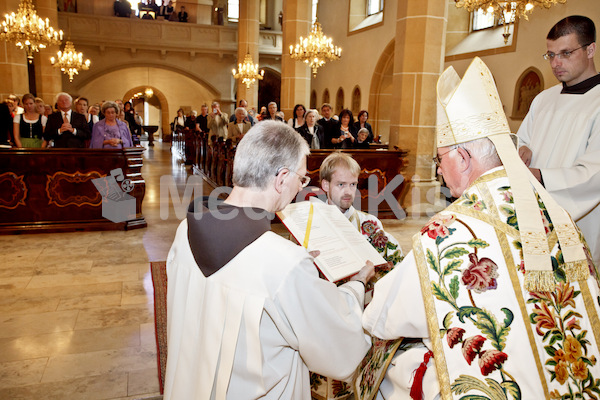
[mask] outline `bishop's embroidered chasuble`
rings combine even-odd
[[[489,171],[474,182],[459,199],[432,219],[413,239],[413,250],[402,263],[376,284],[374,297],[363,315],[363,327],[373,335],[385,339],[404,337],[420,337],[433,353],[434,363],[430,363],[423,382],[429,381],[437,375],[438,388],[423,386],[426,399],[433,398],[439,393],[442,399],[555,399],[578,398],[591,399],[600,397],[600,371],[598,346],[600,342],[600,301],[597,269],[588,257],[590,275],[588,279],[574,282],[567,282],[561,250],[558,245],[555,230],[543,203],[538,199],[540,216],[543,220],[552,258],[553,272],[557,283],[554,292],[529,292],[524,289],[524,272],[519,230],[510,184],[503,166]],[[404,366],[399,359],[390,369],[414,370],[414,364]],[[385,379],[391,379],[389,370]]]

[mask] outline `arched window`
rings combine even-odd
[[[328,88],[327,90],[326,88],[323,94],[323,99],[322,103],[330,103],[330,96]]]
[[[344,108],[344,92],[342,88],[340,87],[337,92],[336,99],[335,110],[335,114],[339,114]]]
[[[357,115],[361,108],[361,93],[360,89],[357,85],[353,90],[352,97],[352,106],[351,110],[354,115]]]
[[[536,67],[530,67],[524,71],[519,78],[516,85],[513,106],[512,119],[523,119],[526,115],[534,98],[543,90],[544,86],[542,73]]]
[[[317,95],[316,90],[312,90],[310,98],[310,108],[312,109],[316,109],[317,107]]]

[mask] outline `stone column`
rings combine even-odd
[[[4,99],[10,94],[16,94],[20,96],[29,91],[26,56],[25,50],[19,48],[13,43],[0,40],[0,75],[3,79],[0,79],[0,100]],[[4,20],[4,14],[13,12],[17,12],[19,4],[19,0],[8,0],[0,3],[0,15],[2,20]]]
[[[260,0],[248,0],[246,1],[241,1],[239,5],[238,40],[237,63],[243,63],[246,54],[251,54],[254,64],[259,64],[259,51],[258,44],[260,23],[259,25]],[[258,109],[258,80],[248,88],[238,79],[237,86],[237,100],[238,104],[241,99],[246,99],[248,103],[248,109],[254,107]],[[238,69],[236,64],[236,71]]]
[[[440,207],[433,204],[439,197],[439,183],[436,178],[435,164],[431,161],[436,151],[435,134],[436,112],[436,82],[444,67],[445,39],[447,20],[447,0],[442,0],[398,1],[394,58],[394,69],[392,99],[392,116],[390,130],[390,144],[409,151],[408,159],[409,163],[404,175],[408,182],[402,204],[409,214],[430,214]]]
[[[59,46],[51,46],[47,48],[40,50],[40,52],[34,56],[35,69],[36,73],[36,80],[37,96],[42,98],[48,104],[54,105],[56,94],[62,91],[62,74],[59,68],[53,67],[50,61],[50,57],[54,56],[56,58]],[[37,0],[36,5],[36,9],[39,16],[43,18],[48,18],[51,26],[56,30],[60,29],[58,22],[58,14],[55,0]],[[64,44],[66,41],[67,34],[63,34],[63,42],[60,46],[60,49],[64,48]],[[77,50],[77,42],[75,46]]]
[[[282,57],[281,100],[280,109],[285,112],[286,118],[291,118],[294,106],[299,103],[304,104],[307,108],[309,104],[311,81],[311,72],[307,64],[291,59],[289,52],[290,45],[295,45],[300,36],[306,37],[309,33],[311,22],[311,12],[312,4],[310,0],[287,0],[283,2],[283,12]]]

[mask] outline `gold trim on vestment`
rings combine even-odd
[[[489,211],[492,215],[492,217],[499,220],[500,216],[495,202],[491,193],[487,185],[485,183],[487,182],[479,182],[476,186],[480,193],[484,203]]]
[[[495,218],[481,211],[474,210],[473,208],[452,203],[446,210],[456,213],[460,213],[479,220],[486,223],[503,232],[512,238],[520,241],[520,235],[518,230],[511,226],[503,222],[499,218]],[[551,252],[558,242],[558,238],[555,231],[553,231],[547,236],[549,252]],[[484,201],[488,201],[485,198]],[[493,208],[487,207],[491,209]]]
[[[558,242],[558,237],[555,231],[553,230],[548,236],[548,241],[549,251],[551,252]]]
[[[523,296],[523,291],[517,275],[516,265],[507,239],[502,232],[495,228],[496,235],[502,250],[502,251],[514,292],[520,309],[530,345],[544,392],[546,399],[550,398],[543,366],[539,354],[536,350],[538,347],[535,341],[535,337],[531,326],[531,322],[529,319],[529,314],[526,308]]]
[[[354,222],[356,223],[356,226],[360,234],[361,232],[362,234],[360,223],[360,218],[358,214],[358,210],[355,209],[353,214],[350,216],[349,220],[351,223]]]
[[[439,325],[429,276],[429,272],[421,241],[420,233],[413,235],[413,253],[419,274],[422,293],[429,331],[429,335],[432,343],[432,348],[440,389],[441,400],[452,400],[452,393],[450,387],[450,380],[442,342],[439,331]]]
[[[578,282],[583,299],[587,314],[591,325],[591,329],[593,334],[596,341],[596,346],[600,347],[600,320],[595,307],[594,303],[594,299],[590,292],[586,279]]]
[[[395,343],[390,349],[388,358],[382,367],[378,369],[382,371],[379,375],[374,385],[370,387],[370,391],[368,397],[361,397],[360,391],[361,392],[360,388],[362,381],[363,375],[359,365],[358,369],[358,377],[354,380],[354,384],[353,388],[355,397],[352,399],[359,400],[373,400],[377,395],[379,391],[379,388],[384,379],[388,369],[399,347],[403,340],[403,338],[398,338]],[[381,338],[376,340],[382,340]],[[374,346],[373,342],[371,346]]]
[[[503,168],[501,169],[488,174],[485,174],[476,179],[471,185],[472,186],[478,185],[478,184],[482,183],[486,183],[502,177],[507,177],[507,175],[506,170]]]
[[[514,239],[520,240],[520,235],[518,230],[496,218],[493,217],[480,211],[475,210],[469,207],[459,205],[452,203],[446,210],[468,216],[486,223],[503,232]]]

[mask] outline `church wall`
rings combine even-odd
[[[316,90],[317,96],[317,107],[321,107],[324,90],[328,88],[330,95],[330,101],[335,109],[336,95],[340,86],[344,92],[344,106],[350,109],[352,105],[352,93],[357,84],[361,92],[361,102],[360,109],[367,109],[371,116],[374,110],[369,110],[369,101],[371,90],[371,82],[378,62],[384,49],[395,38],[395,29],[396,1],[385,1],[383,23],[352,33],[348,33],[349,15],[349,2],[326,1],[320,0],[318,7],[318,20],[321,24],[325,35],[332,38],[334,44],[342,48],[342,55],[339,61],[328,62],[318,70],[317,77],[312,79],[311,90]],[[387,141],[389,136],[389,129],[376,132],[382,135],[382,141]]]
[[[215,94],[210,88],[187,76],[183,76],[179,73],[158,67],[141,67],[129,67],[106,73],[73,90],[76,95],[83,95],[89,99],[90,103],[97,103],[107,100],[122,99],[130,89],[138,87],[149,87],[159,89],[167,98],[169,109],[169,115],[175,116],[177,110],[181,107],[190,107],[198,111],[203,103],[209,104],[215,98]],[[126,85],[118,84],[127,81]]]
[[[315,90],[317,95],[317,105],[320,107],[325,89],[329,90],[331,102],[335,109],[335,96],[340,87],[344,89],[346,107],[351,107],[351,94],[354,86],[359,85],[361,92],[361,108],[369,109],[372,105],[369,101],[369,97],[374,98],[372,90],[379,90],[370,86],[373,74],[377,72],[375,67],[386,47],[395,36],[395,20],[397,1],[386,1],[382,25],[354,33],[348,33],[348,12],[349,2],[336,2],[320,0],[318,11],[318,19],[323,26],[324,33],[333,39],[334,44],[343,48],[342,57],[339,61],[329,62],[320,68],[316,78],[312,79],[311,90]],[[516,87],[519,78],[524,71],[531,67],[537,68],[543,75],[544,89],[552,86],[558,83],[551,70],[549,63],[540,56],[546,51],[545,37],[550,28],[561,19],[569,15],[585,15],[593,19],[600,32],[600,0],[578,0],[556,5],[547,10],[536,8],[529,16],[529,21],[523,20],[519,21],[517,36],[516,51],[501,54],[480,56],[491,70],[497,82],[499,93],[504,105],[511,129],[516,132],[522,120],[511,118]],[[448,5],[447,50],[451,50],[454,46],[467,36],[468,22],[468,13],[463,9],[455,9],[454,0],[450,0]],[[463,75],[472,58],[446,63],[445,67],[454,66],[459,74]],[[378,131],[384,142],[388,140],[387,119],[382,115],[380,122],[381,127]],[[600,69],[600,50],[595,55],[596,66]],[[380,113],[384,111],[379,103]]]
[[[237,31],[235,26],[228,27],[153,21],[128,20],[120,18],[67,13],[60,13],[61,28],[73,38],[76,48],[92,61],[90,71],[81,71],[71,84],[66,77],[62,78],[63,89],[75,95],[84,95],[94,102],[106,99],[120,98],[128,91],[139,86],[150,85],[164,93],[168,104],[168,115],[173,117],[179,106],[186,106],[199,111],[201,104],[219,100],[222,110],[230,114],[234,109],[236,83],[231,74],[232,68],[237,67]],[[261,57],[260,67],[281,71],[281,32],[260,31],[259,46]]]
[[[219,100],[223,105],[223,110],[229,113],[230,103],[230,96],[224,98],[209,84],[193,76],[183,73],[183,70],[176,70],[171,67],[154,63],[143,62],[134,67],[129,63],[113,67],[85,80],[75,81],[71,84],[63,81],[63,88],[75,96],[82,95],[88,98],[91,104],[107,100],[122,99],[132,88],[149,87],[162,92],[166,99],[167,113],[162,125],[163,131],[167,130],[168,123],[175,117],[177,109],[182,107],[200,111],[200,106],[205,103],[209,104],[214,100]],[[207,75],[213,74],[218,75],[217,67]]]
[[[552,73],[550,63],[542,58],[542,54],[546,52],[546,36],[548,32],[556,22],[569,15],[583,15],[592,19],[596,26],[597,34],[600,29],[600,0],[576,0],[554,6],[547,10],[536,8],[529,16],[529,21],[523,20],[519,21],[517,36],[516,51],[497,55],[481,56],[482,60],[488,65],[496,81],[501,99],[512,131],[516,133],[523,120],[510,118],[512,113],[515,92],[518,79],[524,71],[531,67],[536,68],[543,73],[544,90],[559,83]],[[462,77],[472,58],[463,60],[447,62],[446,67],[452,65]],[[596,69],[600,68],[600,52],[597,48],[595,59]]]

